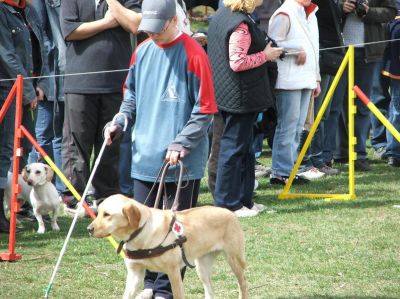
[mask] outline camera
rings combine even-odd
[[[278,47],[278,46],[275,40],[268,36],[265,38],[267,45],[270,41],[271,43],[271,47]],[[286,52],[285,51],[283,52],[282,53],[279,58],[282,60],[285,56]]]
[[[368,0],[356,0],[352,2],[354,3],[356,7],[355,10],[358,17],[362,17],[366,15],[366,10],[364,6],[364,4],[368,6]]]

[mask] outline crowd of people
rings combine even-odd
[[[355,82],[386,115],[396,129],[400,129],[399,41],[383,42],[399,38],[400,0],[252,0],[223,0],[210,19],[208,31],[192,32],[185,2],[181,0],[94,0],[90,2],[75,0],[0,0],[0,106],[4,103],[18,74],[24,75],[23,123],[53,160],[78,192],[83,193],[91,171],[91,160],[96,158],[105,139],[108,144],[92,182],[93,196],[97,203],[114,193],[122,193],[150,206],[154,205],[159,170],[166,161],[170,164],[165,183],[166,202],[158,207],[170,208],[178,191],[180,195],[177,211],[196,206],[201,180],[208,164],[208,183],[215,205],[229,209],[239,217],[255,217],[266,208],[253,200],[260,168],[256,159],[260,153],[260,140],[267,138],[272,150],[272,169],[260,175],[269,175],[270,184],[285,185],[301,148],[348,46],[355,45]],[[313,138],[302,167],[292,183],[301,185],[319,177],[341,174],[335,163],[348,163],[347,75],[343,75],[321,122]],[[389,166],[400,167],[400,144],[371,114],[361,101],[356,101],[355,129],[357,158],[355,162],[356,171],[370,171],[366,146],[369,137],[378,159],[387,159]],[[0,232],[8,233],[9,225],[3,203],[3,196],[12,162],[15,108],[13,103],[0,126]],[[147,272],[143,291],[137,298],[173,298],[166,274]],[[55,185],[67,209],[74,210],[77,201],[58,178]],[[22,165],[42,159],[29,143],[25,141]],[[184,185],[177,191],[176,175],[179,159],[185,167]],[[19,213],[23,216],[30,208],[27,203]],[[125,117],[128,122],[128,129],[122,133]],[[112,125],[111,121],[118,112],[120,116]]]

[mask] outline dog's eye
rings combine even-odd
[[[38,171],[35,171],[36,176],[37,175],[41,174],[40,170],[36,170]]]
[[[105,217],[109,217],[111,215],[108,213],[104,213],[103,216]]]
[[[29,169],[26,171],[29,175],[31,171]]]

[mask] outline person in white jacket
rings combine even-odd
[[[317,97],[320,93],[319,56],[319,39],[317,19],[315,13],[319,8],[309,0],[286,0],[281,7],[276,10],[270,20],[268,33],[277,43],[279,47],[283,47],[288,53],[282,60],[278,60],[278,75],[276,85],[277,112],[278,120],[274,138],[272,154],[272,172],[270,180],[271,184],[285,185],[296,160],[300,136],[306,117],[311,96]],[[296,176],[292,184],[299,184],[308,183],[307,179]]]

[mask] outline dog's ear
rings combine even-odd
[[[27,165],[22,169],[21,174],[22,177],[25,182],[28,180]]]
[[[139,224],[141,215],[139,209],[135,206],[133,202],[127,202],[124,206],[122,211],[124,216],[125,216],[128,221],[130,227],[135,230],[139,227]]]
[[[50,181],[48,182],[52,181],[54,175],[54,171],[53,170],[49,165],[45,164],[44,166],[46,171],[46,177],[47,181]]]

